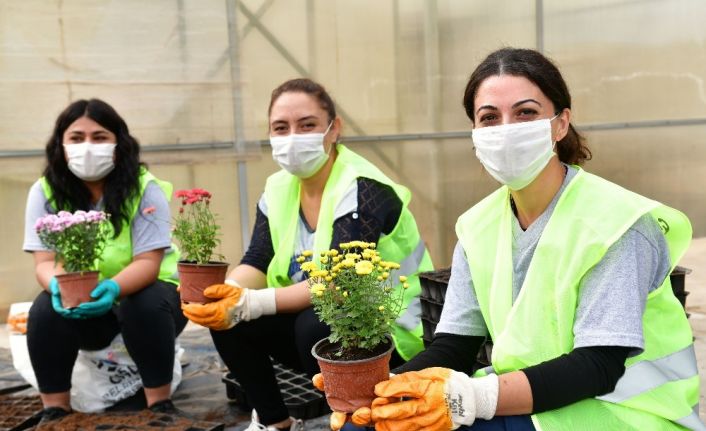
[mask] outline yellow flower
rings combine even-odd
[[[381,305],[381,306],[378,307],[379,311],[381,311],[381,312],[385,310],[385,307]]]
[[[332,249],[329,251],[329,255],[334,257],[338,256],[338,250],[334,249]]]
[[[336,263],[341,261],[342,260],[342,256],[334,256],[333,258],[333,262]]]
[[[325,281],[329,282],[332,281],[333,277],[331,276],[326,276],[325,279]]]
[[[377,279],[378,281],[382,281],[384,280],[382,276],[378,276]]]
[[[341,249],[344,250],[349,249],[351,247],[350,243],[341,243],[340,246]]]
[[[342,262],[342,266],[346,268],[351,268],[355,266],[355,260],[345,259]]]
[[[320,269],[320,270],[311,271],[310,276],[310,277],[314,278],[319,277],[325,277],[328,275],[328,271],[324,269]]]
[[[360,259],[361,255],[360,255],[356,253],[348,253],[345,255],[345,259],[348,260],[352,260],[354,261]]]
[[[309,250],[306,250],[302,252],[302,256],[307,257],[309,257],[313,255],[313,251]]]
[[[316,270],[317,269],[317,265],[313,262],[312,261],[308,261],[303,263],[302,263],[300,267],[302,271],[307,272],[311,272]]]
[[[304,256],[300,256],[296,258],[296,262],[301,263],[303,263],[305,261],[305,257]]]
[[[372,242],[368,243],[369,249],[370,247],[372,249],[376,247],[376,243],[375,242]]]
[[[372,262],[376,263],[380,263],[381,262],[381,258],[379,256],[375,256],[372,260]]]
[[[360,261],[355,264],[355,266],[356,274],[361,275],[367,275],[371,273],[373,271],[374,267],[371,262],[367,261]]]
[[[320,258],[320,262],[323,264],[324,264],[328,263],[329,259],[327,256],[324,256]]]
[[[410,287],[409,283],[405,282],[403,284],[403,288],[406,289]]]
[[[344,291],[343,294],[344,297],[348,297],[349,295],[347,291]]]
[[[387,279],[389,276],[389,272],[383,272],[382,275],[383,279]]]
[[[336,286],[335,289],[336,291],[340,291],[341,287],[340,286]]]
[[[403,275],[402,275],[400,276],[399,277],[399,281],[403,283],[407,281],[407,277]]]
[[[316,294],[317,297],[319,297],[323,296],[323,293],[325,292],[321,291],[317,291]]]
[[[312,294],[316,294],[318,292],[323,292],[326,288],[324,284],[320,283],[316,283],[311,286],[310,291]]]

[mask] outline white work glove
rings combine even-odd
[[[224,330],[229,329],[242,321],[249,321],[263,316],[276,314],[275,288],[255,289],[241,288],[235,280],[227,279],[224,284],[211,285],[203,291],[205,296],[216,301],[204,304],[192,303],[182,303],[181,307],[184,315],[191,321],[214,330]]]
[[[377,431],[411,430],[444,431],[453,430],[463,425],[472,425],[476,418],[490,419],[495,415],[499,388],[497,375],[492,374],[484,377],[472,378],[465,374],[447,368],[435,367],[419,371],[402,373],[376,385],[375,392],[378,397],[372,402],[371,417]]]

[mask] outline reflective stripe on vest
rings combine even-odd
[[[693,407],[692,413],[684,417],[675,420],[673,421],[683,426],[692,430],[701,431],[706,431],[706,426],[701,420],[699,414],[699,408],[698,404]]]
[[[618,381],[614,391],[608,394],[597,397],[599,399],[616,403],[632,398],[640,394],[663,385],[671,381],[686,379],[698,375],[698,370],[696,365],[694,348],[693,344],[681,350],[664,357],[652,361],[646,360],[638,362],[628,367],[623,375]]]
[[[420,239],[417,245],[410,255],[407,256],[400,264],[400,268],[398,272],[400,276],[414,277],[423,261],[426,251],[425,243]],[[396,319],[396,323],[400,326],[410,331],[416,329],[421,323],[421,302],[419,297],[415,297],[407,306],[406,310]]]
[[[337,156],[323,192],[314,239],[314,255],[330,248],[333,235],[334,210],[350,187],[360,178],[368,178],[391,187],[402,202],[402,209],[396,227],[387,235],[381,235],[376,247],[383,259],[400,263],[399,274],[408,276],[409,287],[403,294],[403,311],[392,326],[392,336],[398,351],[404,359],[409,359],[423,349],[419,302],[418,297],[421,290],[417,273],[433,269],[429,254],[421,240],[415,219],[407,207],[412,196],[408,189],[394,182],[381,171],[365,159],[342,145],[337,145]],[[269,286],[280,287],[292,284],[288,272],[295,245],[298,226],[300,202],[300,179],[282,170],[270,176],[267,180],[264,196],[268,212],[268,222],[275,254],[267,269],[267,281]],[[403,289],[399,283],[393,289]]]

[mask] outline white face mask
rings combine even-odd
[[[286,136],[270,136],[270,140],[273,159],[284,169],[290,173],[300,178],[309,178],[321,169],[328,159],[329,155],[324,150],[324,137],[328,132],[333,122],[331,122],[324,133],[290,134]]]
[[[513,190],[519,190],[525,187],[535,179],[554,155],[551,131],[551,122],[556,116],[551,119],[546,119],[478,128],[473,129],[472,136],[476,156],[490,175]]]
[[[68,167],[76,176],[86,181],[96,181],[101,179],[108,175],[114,168],[114,152],[116,145],[115,143],[105,143],[95,144],[88,142],[76,144],[68,144],[63,146],[68,159]]]

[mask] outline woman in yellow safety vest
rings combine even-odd
[[[290,418],[276,382],[270,356],[286,365],[313,375],[319,367],[310,352],[315,342],[329,335],[329,327],[319,321],[311,305],[308,285],[296,259],[306,250],[322,251],[352,240],[375,242],[383,259],[401,262],[400,274],[409,276],[404,308],[393,326],[392,336],[397,350],[392,359],[398,364],[422,351],[418,272],[431,269],[431,261],[408,206],[411,196],[406,188],[395,183],[369,162],[337,142],[341,134],[342,122],[329,95],[322,86],[308,79],[292,79],[273,90],[269,110],[269,129],[273,158],[283,169],[268,178],[264,192],[257,206],[257,214],[251,242],[240,264],[229,275],[226,284],[209,287],[204,294],[218,300],[207,304],[185,304],[182,308],[189,319],[209,328],[218,352],[245,392],[248,401],[254,408],[250,430],[281,429],[302,430],[301,420]]]
[[[687,248],[691,237],[690,223],[682,213],[584,171],[578,166],[591,155],[571,123],[571,99],[566,85],[556,65],[534,50],[506,48],[491,53],[471,74],[462,102],[473,125],[472,142],[480,163],[502,186],[462,215],[455,226],[458,238],[445,303],[433,342],[427,350],[394,371],[394,376],[376,386],[377,398],[370,409],[362,409],[352,418],[356,424],[374,422],[377,430],[631,430],[706,429],[698,416],[699,384],[691,331],[683,309],[671,290],[669,274]],[[486,337],[494,342],[490,366],[472,375],[474,357]],[[334,428],[340,428],[344,417],[334,415]]]
[[[53,132],[46,146],[47,164],[42,177],[30,188],[26,208],[24,250],[33,254],[37,279],[43,290],[34,301],[29,312],[27,338],[28,349],[44,408],[43,421],[54,420],[71,413],[70,393],[72,372],[79,349],[99,350],[108,346],[121,333],[125,345],[140,374],[148,407],[157,412],[177,413],[170,399],[173,373],[175,339],[187,322],[181,312],[179,296],[176,290],[176,254],[172,248],[169,223],[155,223],[153,217],[145,217],[142,211],[151,212],[162,221],[170,219],[168,199],[171,195],[171,184],[156,179],[139,160],[139,143],[130,133],[125,122],[111,106],[98,99],[73,101],[57,118]],[[55,265],[55,253],[44,246],[34,228],[37,218],[60,211],[101,210],[110,214],[110,235],[103,250],[99,264],[100,282],[91,293],[93,301],[74,308],[64,309],[56,276],[65,272],[61,264]]]

